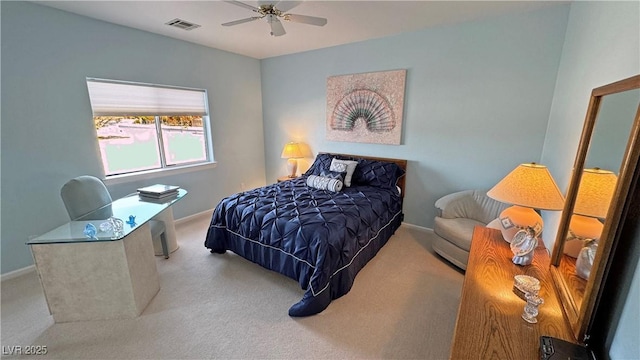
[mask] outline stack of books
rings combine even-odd
[[[178,195],[179,186],[171,185],[155,184],[155,185],[144,187],[137,190],[140,197],[157,200],[167,198]]]

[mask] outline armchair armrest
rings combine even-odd
[[[449,219],[460,218],[472,219],[480,222],[486,224],[495,219],[508,205],[489,198],[484,190],[466,190],[447,195],[436,201],[436,207],[439,213],[438,216]]]

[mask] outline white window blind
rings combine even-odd
[[[155,85],[131,83],[87,78],[87,84],[92,108],[93,116],[183,116],[187,115],[198,116],[207,116],[206,90],[190,89]]]

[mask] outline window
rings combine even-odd
[[[212,162],[211,142],[208,130],[209,122],[206,90],[88,78],[87,83],[103,166],[107,176]]]

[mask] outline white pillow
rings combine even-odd
[[[326,190],[334,192],[338,192],[342,189],[343,183],[338,179],[328,177],[313,175],[309,175],[306,182],[308,186],[317,189],[322,190]]]
[[[345,171],[340,171],[344,169],[344,165],[346,165],[346,170],[344,181],[344,186],[351,187],[351,179],[354,171],[358,163],[357,161],[349,160],[342,160],[334,158],[333,157],[330,168],[330,171],[341,172],[345,172]]]

